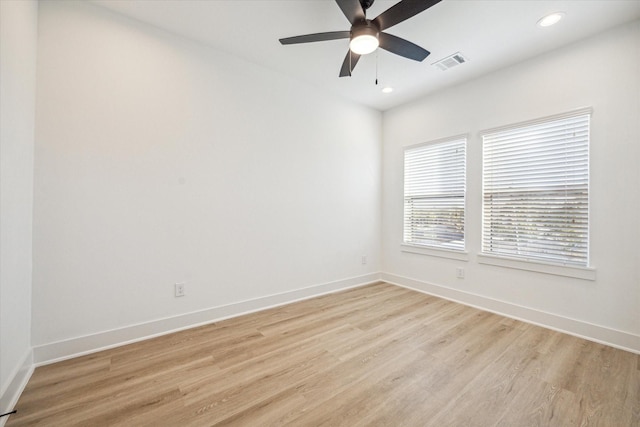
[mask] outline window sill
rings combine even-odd
[[[523,270],[555,275],[575,278],[592,281],[596,281],[596,268],[568,266],[563,265],[516,259],[484,254],[478,254],[478,263]]]
[[[457,260],[460,261],[468,261],[469,257],[467,252],[463,251],[451,250],[438,248],[406,244],[401,244],[401,251],[404,252],[437,257]]]

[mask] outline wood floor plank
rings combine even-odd
[[[437,426],[450,424],[457,425],[473,425],[475,420],[481,420],[486,425],[493,425],[498,422],[503,415],[514,408],[519,408],[513,402],[520,397],[520,393],[535,389],[541,382],[537,374],[537,365],[536,361],[539,355],[534,349],[515,349],[509,345],[502,354],[496,358],[484,369],[476,371],[476,375],[467,385],[463,387],[457,399],[449,401],[445,407],[431,421],[431,425]],[[518,337],[513,341],[517,341]]]
[[[532,383],[527,389],[523,389],[512,402],[517,411],[512,409],[504,411],[500,419],[494,426],[498,427],[531,426],[568,427],[583,425],[577,423],[577,415],[580,410],[575,396],[570,392],[555,385],[542,381]],[[614,427],[614,424],[607,424]]]
[[[381,282],[221,321],[191,329],[37,368],[17,404],[18,413],[9,417],[7,426],[322,426],[564,426],[640,427],[640,355],[634,354]]]
[[[341,388],[340,392],[336,394],[311,410],[289,423],[291,425],[306,425],[321,426],[344,425],[352,426],[371,412],[377,410],[387,402],[389,394],[396,388],[403,386],[399,380],[407,376],[407,372],[412,370],[411,364],[425,358],[425,354],[419,351],[412,351],[396,355],[391,359],[379,358],[370,360],[369,373],[373,372],[373,374],[360,375],[353,383]]]

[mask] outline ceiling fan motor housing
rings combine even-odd
[[[379,29],[372,21],[367,20],[360,22],[354,24],[351,29],[351,38],[352,40],[357,37],[361,36],[368,35],[375,37],[376,39],[379,38]]]

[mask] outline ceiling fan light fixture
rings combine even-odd
[[[351,40],[349,46],[351,51],[359,55],[365,55],[371,53],[377,49],[379,45],[378,32],[375,28],[369,25],[370,26],[364,26],[353,30]]]
[[[363,55],[371,53],[377,49],[379,45],[378,39],[374,36],[370,35],[362,35],[356,37],[352,39],[349,46],[350,46],[351,51],[359,55]]]

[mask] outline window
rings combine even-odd
[[[404,240],[406,244],[464,251],[465,245],[464,233],[465,199],[466,138],[455,138],[406,148],[404,154]]]
[[[589,187],[588,160],[590,111],[583,111],[556,117],[533,123],[488,132],[483,135],[483,216],[482,249],[483,254],[579,267],[588,267],[588,203]]]

